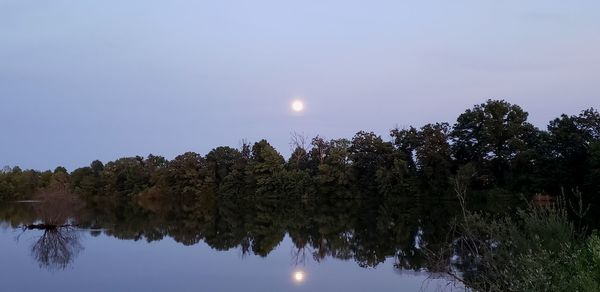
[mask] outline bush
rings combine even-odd
[[[454,276],[461,279],[469,287],[477,291],[600,291],[600,237],[595,233],[587,237],[578,235],[564,208],[559,206],[543,207],[530,206],[527,210],[520,210],[515,218],[507,216],[496,218],[467,211],[456,227],[457,240],[454,241],[452,253],[461,259],[456,265],[464,273]],[[451,267],[447,272],[452,273]]]

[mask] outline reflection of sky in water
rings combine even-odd
[[[102,235],[96,237],[82,236],[81,243],[85,248],[70,267],[60,271],[41,270],[30,254],[29,248],[39,234],[34,231],[23,234],[18,242],[14,239],[21,231],[6,230],[0,231],[0,249],[3,255],[0,270],[3,291],[196,291],[419,291],[423,286],[425,291],[436,291],[447,286],[445,281],[424,281],[427,275],[416,273],[399,273],[393,269],[393,258],[373,269],[364,269],[357,266],[355,262],[328,258],[318,264],[309,259],[297,267],[290,255],[293,245],[288,236],[266,259],[254,255],[242,257],[240,250],[215,251],[203,243],[193,246],[184,246],[168,238],[158,242],[147,243],[143,241],[120,240]]]

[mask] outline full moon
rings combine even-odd
[[[295,112],[302,112],[304,109],[304,102],[301,100],[294,100],[291,105],[292,110]]]

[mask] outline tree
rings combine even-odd
[[[104,173],[105,167],[103,163],[98,160],[94,160],[89,167],[84,167],[76,169],[70,174],[70,189],[75,193],[89,199],[99,195],[107,195],[109,185],[107,178],[111,176],[107,173]]]
[[[283,169],[285,160],[267,141],[263,139],[253,145],[252,150],[252,155],[250,160],[252,172],[257,178],[264,178],[274,173]]]
[[[589,160],[594,154],[594,150],[593,146],[600,140],[600,114],[592,108],[583,111],[578,115],[569,116],[564,114],[550,122],[547,130],[550,134],[549,145],[552,155],[549,162],[549,174],[552,179],[551,182],[556,190],[561,187],[569,189],[586,185],[586,178],[592,170],[588,167],[594,163]]]
[[[326,188],[325,192],[335,192],[338,196],[345,192],[344,188],[351,184],[352,180],[352,170],[350,162],[350,154],[349,149],[351,144],[349,140],[345,139],[335,139],[328,142],[326,146],[325,146],[319,141],[320,148],[327,149],[326,153],[323,157],[323,164],[318,165],[317,180],[319,181],[321,188]]]
[[[600,141],[596,141],[590,145],[590,156],[587,165],[588,170],[586,174],[584,185],[587,190],[589,190],[589,193],[594,196],[594,200],[596,203],[600,202]]]
[[[537,129],[527,121],[528,114],[517,105],[513,105],[503,100],[489,100],[485,103],[476,105],[459,116],[450,135],[453,153],[459,164],[463,165],[470,162],[475,163],[479,169],[480,181],[485,185],[503,183],[510,170],[512,161],[524,151],[531,147],[528,143],[530,136],[535,134]]]
[[[448,123],[438,123],[424,125],[417,134],[418,143],[415,143],[416,162],[419,175],[422,185],[436,192],[442,192],[447,190],[449,179],[452,173],[452,161],[449,140],[450,127]]]
[[[144,164],[150,178],[150,185],[155,186],[153,185],[163,184],[163,180],[165,179],[165,175],[167,171],[168,165],[168,161],[165,157],[149,154],[145,160],[144,159]]]
[[[309,168],[313,174],[317,172],[319,166],[323,164],[329,151],[329,146],[330,146],[324,138],[319,136],[317,136],[312,139],[311,144],[311,148],[308,154]]]
[[[299,147],[295,148],[291,155],[289,159],[288,158],[287,168],[291,170],[305,170],[309,168],[309,163],[308,154],[305,149],[301,148],[302,147]]]
[[[381,137],[371,132],[360,131],[353,137],[349,151],[349,157],[352,164],[352,168],[360,184],[369,188],[376,187],[375,182],[382,183],[382,177],[386,176],[385,181],[390,181],[391,177],[387,175],[396,175],[396,172],[386,173],[381,171],[397,169],[400,165],[399,157],[394,153],[394,149],[391,143],[383,141]],[[378,176],[381,178],[377,181]]]
[[[229,173],[235,169],[240,170],[245,166],[246,161],[239,150],[229,147],[217,147],[209,152],[206,157],[208,172],[213,180],[217,185],[224,180]]]
[[[69,174],[65,168],[61,166],[55,168],[54,172],[51,174],[51,178],[48,186],[47,187],[49,190],[59,192],[63,192],[68,188],[69,180]]]
[[[100,174],[104,169],[104,165],[101,161],[97,160],[94,160],[90,165],[91,171],[96,174]]]
[[[191,199],[200,195],[207,172],[206,161],[201,155],[194,152],[187,152],[178,156],[169,163],[167,178],[168,186],[170,190],[181,204],[185,199]]]
[[[417,166],[414,158],[417,147],[421,144],[421,140],[418,133],[417,129],[411,126],[407,129],[402,129],[396,128],[391,131],[390,134],[392,136],[394,145],[398,151],[404,154],[409,170],[414,173],[416,170]]]
[[[106,191],[121,198],[127,197],[131,198],[149,186],[150,182],[150,177],[146,169],[143,157],[139,156],[129,157],[121,158],[113,162],[107,163],[103,172],[103,177],[107,184]]]

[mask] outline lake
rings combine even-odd
[[[3,253],[0,268],[3,291],[276,291],[461,291],[443,276],[427,272],[422,258],[416,254],[427,235],[426,224],[407,229],[411,231],[405,237],[411,248],[401,248],[401,241],[396,233],[385,234],[363,233],[356,228],[360,218],[351,218],[352,214],[345,214],[344,224],[292,224],[288,222],[284,228],[280,219],[259,227],[255,224],[245,224],[243,228],[229,228],[237,224],[230,218],[221,217],[217,220],[229,223],[191,225],[189,220],[152,216],[138,210],[117,211],[112,216],[85,208],[69,216],[59,225],[46,227],[39,210],[51,208],[35,202],[4,205],[0,233],[0,249]],[[314,218],[324,218],[322,213],[314,212]]]

